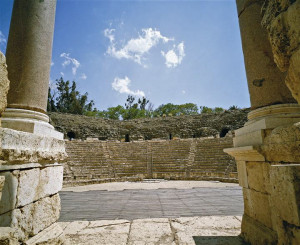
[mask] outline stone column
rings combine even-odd
[[[244,212],[241,230],[242,237],[251,244],[300,244],[300,239],[300,185],[299,181],[300,171],[300,150],[298,142],[300,138],[300,107],[292,97],[290,92],[285,84],[285,74],[280,72],[275,64],[267,33],[261,26],[261,12],[264,0],[237,0],[239,18],[245,62],[252,111],[248,115],[248,121],[242,128],[235,131],[234,148],[225,149],[224,151],[236,158],[239,182],[243,189],[244,203]]]
[[[46,113],[46,108],[52,45],[56,0],[15,0],[7,51],[8,75],[11,81],[8,99],[8,106],[2,114],[2,128],[0,127],[0,217],[0,244],[65,244],[65,237],[62,229],[57,223],[60,213],[60,200],[58,192],[61,190],[63,181],[63,167],[59,162],[63,161],[66,156],[63,138],[63,134],[56,132],[49,123],[49,119]],[[0,96],[0,115],[6,105],[6,94],[8,87],[7,73],[4,56],[0,53]]]
[[[45,0],[41,1],[33,0],[15,0],[13,9],[9,36],[6,55],[8,68],[8,77],[10,81],[10,89],[8,95],[8,105],[6,110],[3,114],[3,127],[43,135],[49,135],[61,139],[62,137],[54,131],[52,126],[48,124],[49,120],[48,116],[46,115],[49,80],[55,17],[56,0]]]
[[[288,88],[285,84],[285,78],[286,74],[281,72],[276,65],[273,58],[273,55],[267,32],[261,25],[261,10],[264,0],[255,1],[251,0],[237,0],[237,4],[240,28],[246,71],[251,103],[251,109],[254,109],[270,105],[288,103],[296,103],[296,102]]]

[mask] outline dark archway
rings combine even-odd
[[[76,134],[72,131],[71,131],[67,133],[67,138],[68,136],[69,140],[75,139],[76,138]]]
[[[125,142],[130,142],[130,138],[129,134],[126,134],[125,137]]]
[[[219,135],[221,139],[222,138],[226,136],[226,134],[231,130],[227,127],[224,128],[223,127]]]

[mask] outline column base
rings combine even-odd
[[[242,224],[241,234],[244,240],[252,244],[300,244],[300,212],[299,208],[300,164],[299,142],[300,134],[300,106],[296,104],[284,104],[265,107],[253,111],[248,114],[248,121],[244,127],[235,131],[234,148],[225,149],[224,151],[234,157],[236,157],[239,183],[243,188],[244,202],[244,212]]]
[[[2,115],[2,128],[8,128],[20,131],[32,133],[38,135],[50,137],[58,139],[63,141],[63,134],[55,130],[53,126],[49,124],[49,117],[42,113],[30,110],[9,108],[6,108]]]

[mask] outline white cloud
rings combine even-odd
[[[80,77],[80,79],[85,80],[87,79],[87,77],[85,73],[82,73]]]
[[[110,41],[110,45],[108,48],[106,53],[110,55],[115,58],[120,59],[124,58],[133,60],[137,63],[142,65],[143,56],[148,53],[151,48],[155,46],[161,41],[166,43],[174,39],[161,35],[160,31],[155,29],[150,28],[146,29],[142,29],[142,34],[139,34],[139,37],[135,39],[130,39],[121,49],[117,49],[114,41],[115,39],[114,34],[114,29],[105,29],[104,34]]]
[[[5,45],[7,41],[3,33],[0,31],[0,48],[3,44],[5,47]]]
[[[179,65],[182,61],[185,56],[184,47],[184,43],[182,42],[176,47],[175,45],[174,48],[170,50],[166,53],[162,51],[161,50],[161,54],[165,57],[166,62],[165,63],[168,68],[173,68]]]
[[[115,39],[114,35],[115,29],[105,29],[104,32],[104,36],[108,38],[110,40],[111,44]]]
[[[64,73],[62,72],[60,72],[60,74],[63,78],[64,77]]]
[[[184,90],[182,90],[182,94],[186,94],[186,91]]]
[[[59,56],[66,59],[64,61],[62,64],[63,67],[70,65],[72,62],[72,71],[73,75],[76,75],[77,71],[78,67],[79,69],[80,63],[80,62],[74,58],[71,58],[69,53],[63,53]]]
[[[112,84],[112,88],[120,93],[124,93],[130,95],[142,97],[146,96],[144,92],[139,90],[135,91],[130,90],[129,86],[130,86],[131,81],[126,75],[124,79],[117,77],[115,78],[113,83]]]

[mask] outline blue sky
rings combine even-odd
[[[54,84],[56,79],[63,75],[65,80],[75,80],[81,93],[88,92],[89,98],[95,100],[95,106],[100,109],[124,104],[128,94],[139,96],[145,95],[156,106],[168,103],[181,104],[190,102],[211,107],[221,106],[225,108],[234,105],[248,108],[250,104],[244,66],[235,0],[212,0],[208,1],[194,0],[118,0],[58,0],[57,7],[50,82]],[[0,49],[5,53],[13,0],[0,0]]]

